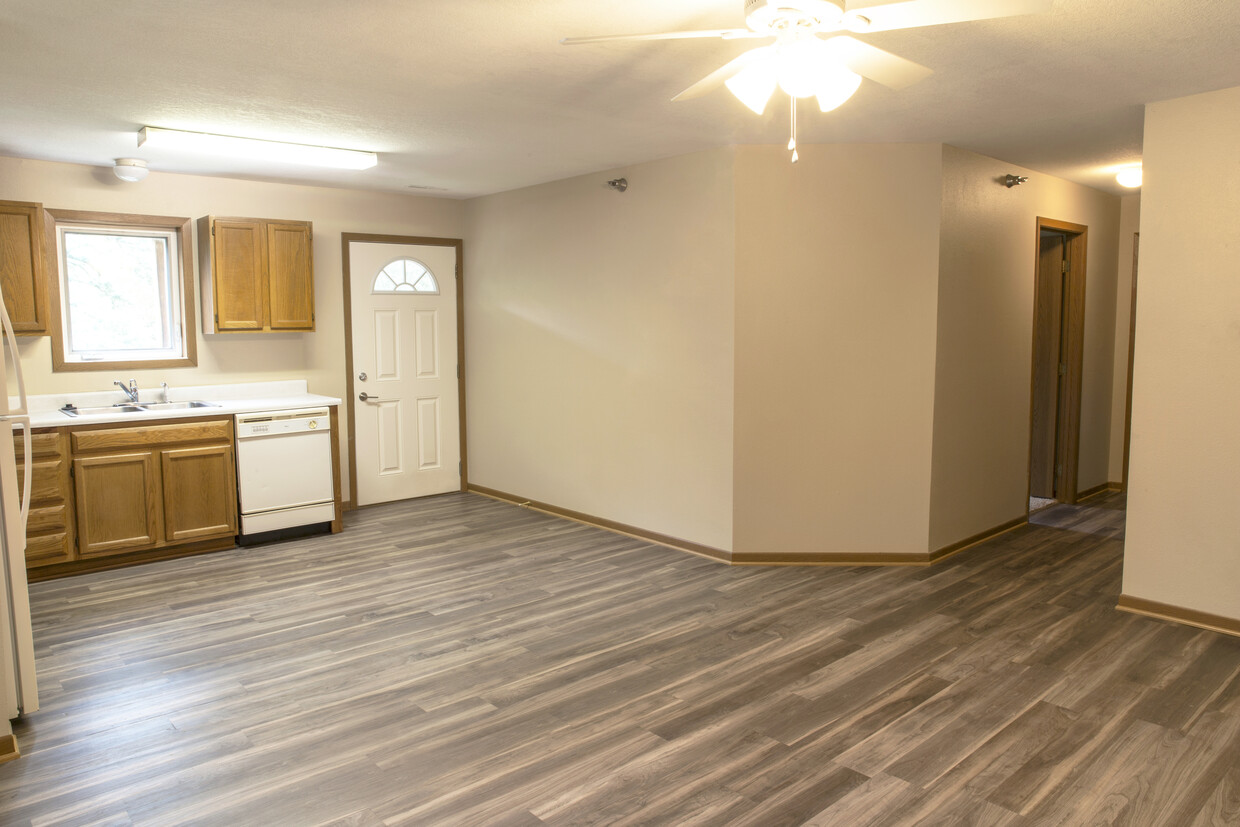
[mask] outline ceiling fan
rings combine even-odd
[[[792,103],[792,136],[788,145],[796,162],[796,99],[815,96],[822,112],[832,111],[856,93],[863,76],[893,89],[901,89],[932,74],[930,69],[863,42],[851,35],[1050,11],[1053,0],[902,0],[895,2],[859,0],[744,0],[745,28],[586,37],[561,39],[564,46],[613,41],[662,40],[689,38],[756,39],[773,38],[773,42],[746,51],[672,98],[676,101],[700,97],[723,84],[754,113],[762,114],[777,87],[790,96]]]

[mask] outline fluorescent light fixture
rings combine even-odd
[[[1117,182],[1122,186],[1128,188],[1137,188],[1141,186],[1143,181],[1143,170],[1141,165],[1137,165],[1120,170],[1116,176]]]
[[[138,145],[144,147],[167,148],[204,154],[301,165],[361,170],[377,165],[377,154],[372,152],[324,147],[150,127],[148,125],[138,133]]]

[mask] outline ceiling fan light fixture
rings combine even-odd
[[[860,87],[862,77],[844,66],[839,66],[832,71],[823,73],[817,80],[817,86],[815,94],[821,111],[825,113],[832,111],[850,99]]]
[[[735,97],[756,114],[762,115],[778,83],[778,77],[770,61],[758,61],[747,66],[724,83]]]

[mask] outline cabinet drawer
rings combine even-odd
[[[65,492],[61,485],[64,461],[60,459],[45,461],[37,461],[33,463],[32,472],[32,480],[31,503],[63,503],[65,499]],[[19,497],[24,490],[25,477],[23,467],[19,465],[17,470]]]
[[[170,444],[211,441],[230,441],[232,433],[232,423],[230,419],[147,426],[132,426],[86,431],[75,431],[72,435],[72,451],[76,453],[102,450],[131,448]]]
[[[28,535],[52,532],[65,532],[67,525],[67,507],[63,504],[44,507],[32,507],[29,511],[27,530]]]
[[[27,540],[26,555],[27,567],[33,567],[70,561],[71,557],[65,532],[47,535],[32,537]]]
[[[31,436],[32,456],[36,458],[57,457],[61,456],[61,435],[57,433],[33,433]],[[14,435],[15,455],[17,462],[21,463],[24,458],[24,441],[22,437]]]

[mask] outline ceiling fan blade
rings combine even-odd
[[[678,101],[696,98],[706,94],[724,83],[756,60],[760,59],[773,47],[765,46],[746,51],[673,97],[671,101]]]
[[[603,42],[620,41],[634,41],[665,40],[695,38],[725,38],[729,39],[743,37],[762,36],[748,29],[718,29],[710,30],[640,34],[615,35],[569,38],[564,38],[559,42],[563,45],[578,45]]]
[[[1020,15],[1050,12],[1054,0],[906,0],[902,2],[874,4],[855,0],[848,3],[849,16],[860,15],[869,20],[869,24],[853,30],[866,33]]]
[[[900,89],[922,80],[933,73],[930,69],[846,35],[831,37],[825,43],[838,58],[853,71],[892,89]]]

